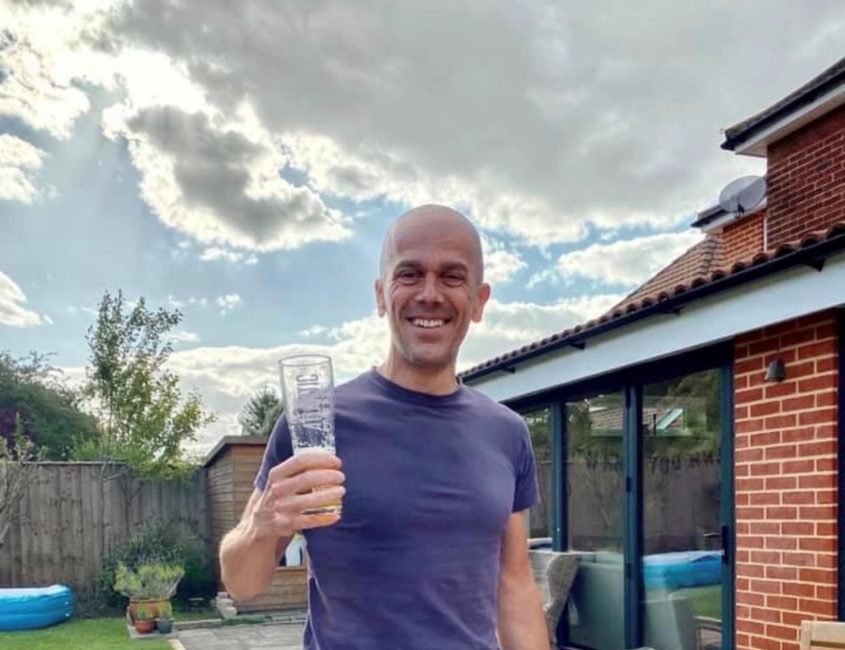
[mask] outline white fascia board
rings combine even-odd
[[[740,219],[744,219],[760,212],[767,207],[767,200],[765,197],[760,203],[751,210],[741,215],[726,212],[706,225],[700,227],[701,231],[706,233],[717,232],[722,230],[724,226]]]
[[[767,156],[767,147],[769,143],[778,140],[808,124],[845,103],[845,83],[832,89],[813,102],[779,120],[742,143],[734,149],[735,153],[739,154],[763,157]]]
[[[845,305],[845,252],[826,259],[822,272],[804,266],[773,274],[733,289],[717,293],[682,307],[680,315],[655,315],[586,340],[586,348],[582,350],[566,347],[515,365],[515,373],[498,370],[465,383],[498,401],[507,401],[539,394],[551,388],[574,383],[610,372],[731,339],[740,334],[816,312]]]

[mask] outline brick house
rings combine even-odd
[[[767,159],[767,198],[752,209],[737,215],[715,206],[700,213],[693,226],[705,233],[702,240],[601,317],[488,361],[461,374],[464,381],[525,415],[542,471],[543,504],[531,513],[531,535],[581,556],[579,571],[558,636],[560,646],[613,650],[647,645],[658,650],[717,648],[797,650],[802,619],[845,619],[842,486],[845,452],[839,436],[845,414],[841,386],[845,310],[845,58],[774,105],[725,131],[724,150]]]

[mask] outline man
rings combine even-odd
[[[276,424],[241,523],[223,539],[220,554],[223,580],[232,596],[248,598],[265,590],[292,535],[306,530],[311,576],[309,582],[309,615],[303,643],[307,649],[343,650],[547,650],[549,646],[540,596],[531,576],[523,512],[538,501],[536,471],[527,428],[518,415],[457,381],[455,373],[457,354],[471,322],[480,322],[491,288],[484,281],[480,235],[466,218],[449,208],[430,205],[411,210],[396,221],[385,238],[381,260],[381,276],[374,285],[379,315],[389,320],[392,344],[385,363],[336,389],[336,456],[325,454],[294,455],[284,417]],[[303,516],[306,509],[336,502],[343,497],[343,515]]]

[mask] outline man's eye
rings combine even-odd
[[[407,271],[403,271],[397,274],[397,278],[399,281],[406,282],[410,282],[416,280],[419,274],[414,271],[409,270]]]
[[[460,274],[447,274],[444,279],[446,283],[451,286],[461,285],[464,281],[464,276]]]

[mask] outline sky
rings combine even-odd
[[[382,236],[393,219],[411,206],[435,202],[462,210],[480,230],[493,294],[482,323],[472,328],[458,362],[462,369],[603,313],[702,237],[689,226],[697,212],[716,203],[721,188],[737,176],[765,173],[764,162],[720,150],[722,130],[777,101],[845,55],[845,5],[839,0],[764,0],[563,2],[484,0],[368,1],[190,0],[0,0],[0,348],[20,356],[36,350],[78,382],[89,357],[85,336],[103,292],[122,290],[128,299],[181,311],[184,320],[172,336],[171,367],[217,417],[190,448],[204,453],[222,436],[240,433],[237,416],[249,396],[264,385],[278,386],[277,359],[292,352],[311,351],[331,354],[339,383],[377,364],[388,351],[387,324],[376,315],[373,288]]]

